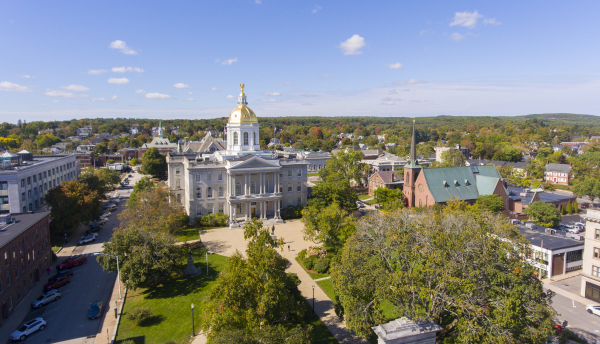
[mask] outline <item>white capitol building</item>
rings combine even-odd
[[[307,162],[303,160],[280,158],[267,151],[261,151],[259,143],[259,124],[255,113],[248,107],[243,83],[238,100],[238,107],[231,112],[226,128],[227,142],[208,135],[198,142],[185,141],[183,145],[179,145],[177,151],[167,155],[169,183],[177,201],[182,203],[191,219],[214,213],[221,212],[230,215],[230,228],[239,227],[241,223],[255,217],[262,220],[273,219],[277,222],[281,221],[279,209],[292,205],[306,205],[307,197]]]

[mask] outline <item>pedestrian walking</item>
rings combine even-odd
[[[290,245],[288,245],[288,253],[290,250]]]
[[[68,241],[67,237],[67,233],[64,233],[65,243],[69,242]]]
[[[48,276],[49,276],[51,271],[50,267],[47,267],[46,271],[47,271]]]
[[[275,226],[273,224],[271,229],[272,231],[272,235],[274,235]]]

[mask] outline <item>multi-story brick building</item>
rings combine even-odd
[[[27,293],[39,282],[41,277],[52,263],[52,256],[50,244],[49,225],[49,212],[36,212],[32,213],[2,216],[4,222],[0,223],[0,325],[11,315]]]
[[[547,163],[546,170],[544,176],[544,180],[549,183],[568,185],[572,168],[570,164]]]

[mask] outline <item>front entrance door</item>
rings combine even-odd
[[[561,275],[563,274],[564,264],[564,253],[560,253],[562,254],[557,254],[553,256],[553,261],[552,276]]]
[[[256,217],[256,207],[252,207],[251,210],[251,214],[252,218]]]

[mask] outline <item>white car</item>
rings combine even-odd
[[[599,315],[600,317],[600,305],[589,304],[591,305],[587,305],[586,310],[587,312],[592,314]]]
[[[84,236],[80,239],[79,244],[80,245],[95,241],[98,235],[97,233],[91,233],[89,234]]]
[[[20,326],[16,331],[11,334],[10,338],[15,341],[21,340],[21,341],[25,340],[27,336],[39,330],[45,329],[46,323],[43,318],[39,317],[29,321]]]

